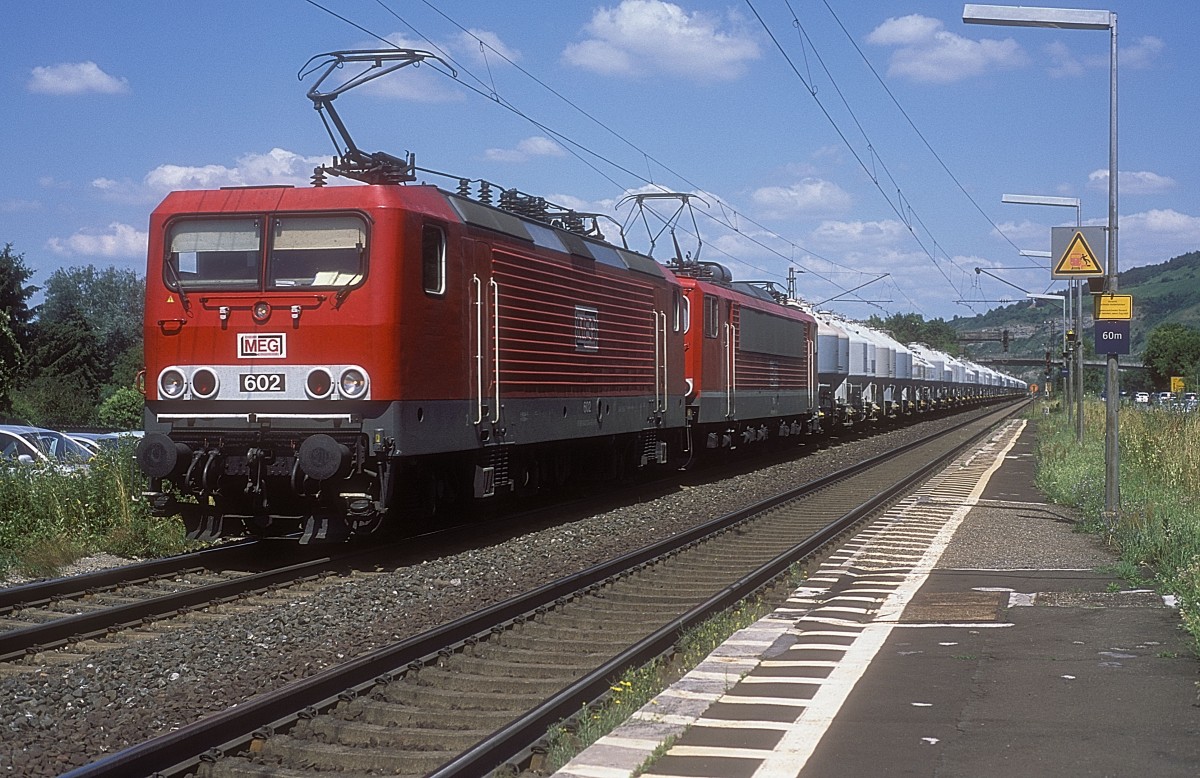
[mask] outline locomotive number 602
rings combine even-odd
[[[281,373],[261,374],[254,374],[242,373],[239,377],[240,391],[247,393],[283,392],[286,388],[285,376]]]

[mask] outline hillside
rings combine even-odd
[[[1162,323],[1177,322],[1200,328],[1200,250],[1179,256],[1161,264],[1143,266],[1119,272],[1119,293],[1133,295],[1132,350],[1130,361],[1140,362],[1140,355],[1147,333]],[[949,323],[960,333],[991,332],[1008,329],[1010,334],[1009,355],[1039,357],[1048,349],[1057,354],[1061,335],[1062,303],[1045,300],[1028,300],[996,308],[975,317],[957,317]],[[1086,354],[1091,354],[1093,321],[1090,296],[1085,290],[1082,335]],[[966,346],[968,354],[979,357],[997,355],[1003,351],[1000,343],[979,343]]]

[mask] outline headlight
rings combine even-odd
[[[163,396],[169,399],[174,399],[182,396],[186,388],[186,380],[182,372],[175,368],[171,368],[161,373],[159,381],[159,387]]]
[[[351,399],[356,399],[364,395],[367,389],[367,376],[363,371],[357,368],[348,368],[342,372],[339,383],[340,389],[342,396]]]
[[[327,397],[331,393],[333,381],[330,373],[324,369],[318,368],[309,372],[306,381],[306,391],[311,398],[320,399]]]
[[[193,372],[192,377],[192,386],[193,394],[198,397],[203,399],[207,399],[216,395],[219,385],[216,374],[211,370],[207,368],[202,368]]]

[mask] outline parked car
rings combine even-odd
[[[27,464],[57,465],[75,467],[83,464],[92,458],[93,452],[63,433],[47,429],[21,425],[0,425],[0,459]]]
[[[103,451],[116,451],[122,441],[129,441],[134,442],[145,434],[142,430],[126,431],[102,433],[86,432],[67,432],[66,434],[74,440],[95,453]]]
[[[1150,396],[1148,392],[1140,391],[1135,394],[1134,399],[1134,404],[1143,404],[1148,405],[1150,401]]]

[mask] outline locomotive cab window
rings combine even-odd
[[[259,220],[255,218],[213,219],[180,221],[170,226],[167,242],[168,251],[164,271],[166,285],[173,290],[185,289],[242,290],[259,288],[261,249]]]
[[[711,295],[704,295],[704,335],[708,338],[717,338],[720,330],[720,310],[719,299]]]
[[[445,246],[446,242],[444,229],[435,225],[427,224],[422,227],[422,277],[424,291],[430,294],[440,295],[446,291],[446,265]]]
[[[273,219],[271,252],[269,256],[267,285],[269,289],[301,288],[347,288],[362,281],[365,269],[366,226],[361,218],[354,216],[318,216],[314,217],[281,217]]]

